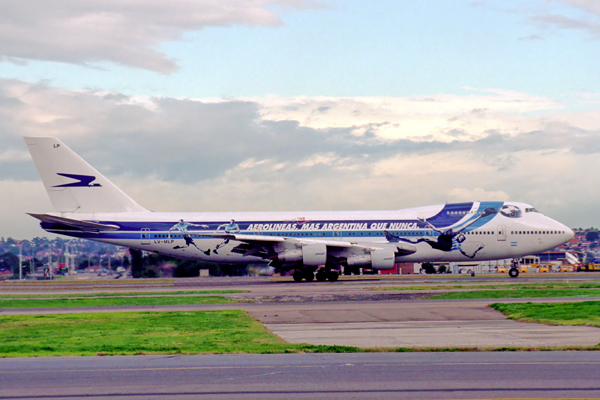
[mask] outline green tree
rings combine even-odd
[[[587,241],[594,242],[598,241],[600,235],[599,234],[597,231],[588,231],[585,235]]]
[[[19,257],[9,252],[0,255],[0,269],[5,270],[7,269],[18,276],[19,272]]]
[[[436,272],[436,270],[432,262],[426,262],[421,264],[422,269],[424,270],[426,274],[435,274]]]

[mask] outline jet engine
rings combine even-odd
[[[308,244],[310,245],[305,245],[299,249],[293,249],[287,250],[277,253],[277,259],[283,263],[296,263],[300,262],[305,266],[316,266],[325,265],[327,258],[327,248],[325,244]]]
[[[383,249],[381,250],[374,250],[367,254],[351,256],[347,258],[348,266],[358,266],[369,267],[376,270],[388,270],[394,268],[395,260],[395,254],[394,250]]]

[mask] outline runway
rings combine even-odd
[[[458,353],[398,353],[244,355],[93,357],[78,357],[0,359],[0,399],[70,399],[74,398],[131,399],[283,399],[455,399],[478,398],[600,398],[600,382],[597,373],[600,368],[600,352],[504,352]]]
[[[326,354],[155,356],[74,357],[0,359],[0,399],[71,399],[75,398],[140,399],[383,399],[538,398],[600,398],[600,351],[553,352],[446,352]],[[1,309],[0,315],[94,312],[244,309],[277,335],[292,343],[333,344],[363,347],[401,347],[417,349],[425,347],[532,348],[597,345],[600,341],[600,329],[591,327],[565,327],[515,322],[487,306],[494,302],[559,302],[588,300],[581,298],[507,299],[481,300],[414,300],[414,291],[391,293],[372,289],[380,283],[351,281],[344,284],[297,284],[281,282],[275,284],[231,285],[227,288],[245,289],[251,292],[226,295],[255,302],[241,304],[27,309]],[[196,289],[206,289],[210,286],[192,286]]]

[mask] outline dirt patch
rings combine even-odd
[[[291,302],[295,303],[316,302],[341,302],[364,301],[393,301],[420,300],[434,294],[435,293],[374,293],[372,294],[368,293],[366,294],[332,294],[310,295],[289,295],[266,296],[244,296],[244,298],[258,304],[263,303],[284,303]]]

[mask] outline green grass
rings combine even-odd
[[[60,298],[38,299],[0,299],[0,309],[5,308],[43,308],[66,307],[90,307],[113,306],[141,306],[164,305],[180,305],[203,304],[221,304],[238,303],[238,300],[221,296],[213,296],[199,295],[197,296],[161,296],[139,297],[111,297],[89,298]]]
[[[583,288],[561,289],[513,289],[499,290],[495,289],[487,290],[462,291],[442,293],[427,297],[427,299],[479,299],[502,298],[540,298],[563,297],[577,297],[600,296],[600,289],[587,289]]]
[[[508,318],[521,321],[542,323],[552,325],[582,325],[600,327],[600,301],[584,301],[586,302],[564,303],[496,303],[489,306],[505,314]],[[600,339],[600,330],[598,335]]]
[[[569,282],[563,281],[559,282],[549,281],[544,282],[499,284],[497,283],[486,285],[482,284],[476,285],[467,285],[459,284],[453,285],[432,283],[428,285],[410,286],[398,286],[378,288],[374,290],[448,290],[448,292],[438,294],[428,297],[428,299],[475,299],[498,298],[532,298],[555,297],[571,297],[600,296],[600,282]]]
[[[490,348],[385,348],[364,349],[348,346],[321,346],[305,344],[290,344],[273,334],[242,310],[223,310],[219,311],[92,313],[68,314],[0,316],[0,357],[118,355],[161,354],[282,353],[309,352],[365,352],[369,351],[392,352],[419,351],[499,351],[540,350],[533,348],[514,347]],[[494,308],[503,310],[512,318],[528,319],[537,322],[555,323],[569,319],[564,323],[600,326],[600,301],[568,304],[495,304]],[[545,350],[599,350],[600,345],[563,348],[541,348]],[[542,321],[534,318],[539,315],[545,315]],[[540,306],[549,308],[533,309]]]
[[[74,286],[87,285],[91,286],[96,285],[120,286],[125,285],[138,285],[151,284],[154,286],[162,284],[167,285],[172,285],[176,280],[172,278],[141,278],[131,279],[109,280],[68,280],[61,276],[60,285],[76,285]],[[28,281],[1,281],[0,286],[6,285],[11,286],[19,285],[28,286],[34,285],[37,286],[51,286],[55,285],[55,281],[50,280],[46,281]],[[59,277],[55,277],[57,280]]]
[[[245,312],[240,310],[226,310],[222,311],[93,313],[70,314],[0,316],[0,357],[105,355],[151,354],[242,353],[328,352],[358,352],[359,348],[340,346],[318,346],[303,344],[289,344],[270,332]]]
[[[248,290],[197,290],[195,291],[178,291],[146,292],[142,291],[136,292],[118,292],[112,293],[108,292],[88,293],[51,294],[42,294],[38,293],[30,294],[18,294],[0,295],[0,300],[5,299],[23,299],[46,298],[75,298],[98,297],[128,297],[151,296],[159,295],[160,296],[195,295],[229,294],[230,294],[251,292]]]
[[[587,289],[600,288],[600,282],[538,282],[534,283],[511,283],[503,284],[499,283],[471,285],[457,284],[445,284],[431,283],[427,285],[409,286],[396,286],[374,287],[368,287],[373,290],[384,291],[407,290],[443,290],[466,289],[499,289],[510,290],[533,289]]]

